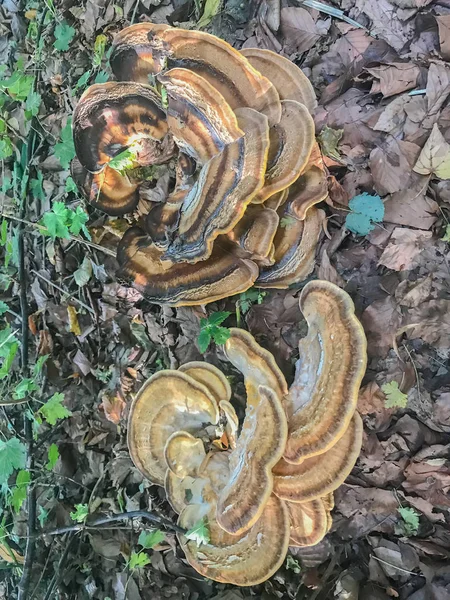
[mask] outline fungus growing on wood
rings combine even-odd
[[[301,70],[287,59],[268,52],[251,49],[241,53],[211,34],[143,22],[125,29],[115,37],[110,63],[119,82],[93,85],[82,95],[74,113],[73,128],[77,158],[72,168],[76,182],[88,202],[112,216],[133,213],[132,226],[118,245],[119,278],[134,287],[152,302],[176,306],[208,303],[246,290],[257,280],[263,287],[284,287],[301,281],[311,272],[320,231],[318,215],[311,207],[327,197],[327,176],[315,139],[312,112],[315,106],[314,90]],[[169,184],[161,203],[150,202],[152,181],[158,174],[154,165],[163,165]],[[294,228],[285,227],[290,218],[297,221]]]
[[[232,329],[224,348],[226,358],[242,373],[247,393],[247,403],[244,421],[239,435],[236,413],[230,401],[230,390],[217,368],[205,363],[188,363],[176,371],[164,371],[153,376],[136,399],[131,411],[129,425],[130,453],[137,467],[154,482],[164,485],[169,502],[180,515],[178,524],[188,530],[205,518],[210,539],[200,545],[180,534],[179,540],[189,562],[199,573],[218,581],[240,585],[254,585],[270,577],[283,562],[288,545],[307,546],[317,544],[330,528],[333,493],[348,475],[358,456],[362,439],[362,421],[355,411],[355,399],[365,366],[365,340],[354,314],[351,300],[343,290],[326,281],[312,281],[305,286],[299,303],[309,326],[308,334],[300,343],[300,358],[295,380],[290,389],[273,356],[258,344],[251,334],[239,329]],[[305,454],[295,465],[288,462],[293,450],[301,454],[303,438],[308,452],[315,443],[313,456]],[[230,436],[230,446],[221,444],[223,432]],[[342,352],[333,351],[335,335]],[[326,405],[327,415],[321,411],[320,403]]]

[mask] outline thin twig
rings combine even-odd
[[[417,575],[417,573],[404,569],[403,568],[383,560],[372,554],[371,557],[385,565],[398,570],[406,574],[413,575]]]
[[[71,532],[82,532],[86,530],[90,530],[95,529],[102,525],[124,520],[138,518],[150,521],[160,526],[179,533],[185,534],[186,530],[167,519],[146,511],[130,511],[116,515],[100,518],[90,523],[86,524],[82,523],[70,526],[58,528],[53,530],[44,532],[35,537],[59,535]]]
[[[87,310],[95,316],[95,311],[90,307],[86,304],[77,298],[71,293],[64,289],[45,277],[34,270],[31,270],[31,273],[35,274],[39,278],[44,281],[51,286],[58,290],[66,296]]]

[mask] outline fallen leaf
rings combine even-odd
[[[70,305],[68,306],[67,307],[67,311],[69,319],[69,328],[71,332],[78,336],[82,335],[81,334],[81,328],[78,321],[77,311],[76,311],[75,307],[74,307]]]
[[[302,53],[308,51],[317,41],[320,37],[320,34],[310,12],[303,8],[283,8],[281,11],[281,31],[284,37],[287,53],[297,52]]]
[[[412,339],[419,338],[430,344],[442,349],[448,350],[450,346],[450,300],[444,299],[432,300],[423,303],[416,309],[411,310],[408,316],[409,323],[416,325],[407,330],[407,336]]]
[[[416,87],[418,77],[420,73],[419,67],[412,63],[409,62],[405,63],[395,63],[365,69],[379,80],[379,85],[380,91],[384,97],[395,95]]]
[[[397,51],[401,51],[409,40],[412,30],[412,23],[403,23],[398,17],[397,12],[391,3],[387,0],[378,0],[375,2],[372,0],[362,0],[356,4],[372,21],[371,34],[384,40],[393,48]]]
[[[392,234],[388,245],[385,249],[380,259],[378,264],[397,271],[405,271],[412,267],[413,261],[424,248],[427,241],[431,239],[433,234],[429,232],[404,228],[395,228]]]
[[[111,396],[104,394],[102,397],[102,407],[106,417],[108,420],[118,425],[121,421],[123,412],[127,404],[122,400],[118,394]]]
[[[410,177],[411,169],[407,156],[403,153],[402,148],[397,140],[393,137],[372,150],[370,154],[370,166],[374,180],[375,189],[382,196],[396,192],[404,189]]]
[[[431,128],[435,122],[442,107],[450,93],[450,70],[443,62],[432,62],[429,69],[426,90],[427,112],[427,118],[423,123],[424,128]]]
[[[438,24],[439,31],[439,35],[440,49],[442,57],[446,60],[450,60],[450,15],[440,15],[435,17]]]
[[[376,356],[385,357],[393,345],[394,333],[400,328],[402,321],[402,315],[395,301],[391,296],[387,296],[384,300],[377,300],[367,307],[362,315],[361,320],[368,339],[368,353],[369,357]]]
[[[434,0],[390,0],[392,4],[393,4],[401,8],[420,8],[425,6],[431,3]]]
[[[420,174],[427,175],[433,174],[442,179],[450,179],[450,144],[448,144],[440,131],[438,125],[435,124],[430,135],[425,144],[414,167],[414,171]]]

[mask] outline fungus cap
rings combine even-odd
[[[359,388],[366,369],[366,339],[362,326],[355,315],[353,302],[349,296],[337,286],[327,281],[316,280],[308,283],[303,289],[299,302],[301,310],[308,324],[308,335],[299,342],[300,357],[297,366],[294,382],[286,399],[288,413],[289,435],[284,457],[289,462],[296,463],[308,457],[323,453],[331,448],[345,433],[355,412]]]

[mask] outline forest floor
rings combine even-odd
[[[254,588],[237,588],[203,579],[187,564],[173,534],[168,533],[151,550],[143,551],[139,522],[114,523],[84,531],[48,536],[42,532],[126,511],[150,510],[175,520],[162,489],[149,484],[133,466],[126,445],[126,415],[133,395],[152,372],[203,358],[236,376],[214,343],[202,356],[197,345],[201,319],[215,311],[231,311],[224,325],[245,327],[272,353],[291,382],[304,322],[297,304],[302,284],[286,291],[254,291],[204,307],[170,309],[147,304],[138,293],[115,281],[115,258],[94,245],[107,243],[119,226],[80,202],[67,169],[74,152],[69,123],[78,98],[87,85],[109,78],[108,53],[114,33],[131,23],[148,20],[194,28],[206,6],[201,0],[88,0],[84,3],[0,0],[0,74],[1,244],[5,260],[0,272],[2,327],[0,334],[0,390],[5,403],[0,421],[0,599],[14,600],[24,568],[26,599],[158,599],[223,600],[293,598],[305,600],[449,600],[450,591],[450,62],[450,0],[328,0],[336,16],[291,0],[207,1],[212,18],[206,29],[236,46],[269,48],[290,58],[308,74],[318,94],[317,131],[329,172],[330,200],[326,203],[327,231],[318,248],[314,277],[330,280],[349,291],[368,337],[369,364],[358,403],[365,427],[362,453],[350,477],[336,494],[333,529],[317,547],[291,550],[285,566],[267,582]],[[344,226],[353,199],[365,193],[383,199],[384,222],[370,223],[370,215],[358,215],[361,236]],[[26,538],[30,532],[30,505],[37,543],[31,564],[22,565]],[[20,285],[27,292],[20,305]],[[92,244],[85,244],[87,225]]]

